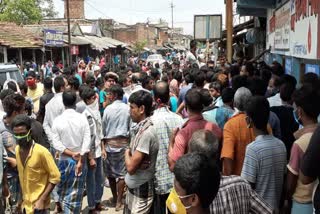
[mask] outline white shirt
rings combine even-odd
[[[280,97],[280,93],[277,93],[277,94],[269,98],[268,99],[270,106],[270,107],[281,106],[282,106],[282,101]]]
[[[93,139],[91,139],[91,150],[93,146],[94,148],[94,157],[97,158],[101,157],[101,139],[103,138],[102,129],[102,123],[100,114],[99,110],[91,109],[90,110],[90,106],[87,106],[85,110],[82,114],[89,120],[89,117],[92,122],[91,123],[89,122],[91,138],[95,137],[94,138],[94,142],[93,143]]]
[[[186,58],[186,62],[191,64],[191,65],[195,63],[199,64],[198,60],[196,58],[192,52],[188,51]]]
[[[45,109],[46,109],[45,114],[43,125],[43,127],[48,138],[50,142],[50,143],[52,147],[52,139],[53,141],[52,127],[54,119],[63,113],[65,109],[62,98],[62,92],[55,94],[53,98],[46,104]]]
[[[73,152],[80,153],[82,156],[90,151],[90,143],[91,141],[89,124],[85,115],[81,114],[77,112],[73,109],[67,109],[53,121],[52,131],[53,135],[53,139],[52,143],[54,148],[62,154],[67,148]]]

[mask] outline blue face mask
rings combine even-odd
[[[297,123],[302,126],[303,125],[301,120],[298,115],[297,110],[294,110],[293,113],[294,118],[296,122]]]

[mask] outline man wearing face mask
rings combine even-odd
[[[103,177],[102,160],[101,155],[104,159],[106,155],[104,148],[104,146],[101,140],[103,136],[102,135],[102,125],[100,113],[98,109],[98,102],[96,94],[94,90],[88,87],[86,87],[81,94],[81,96],[86,105],[86,109],[83,113],[86,117],[89,123],[90,129],[91,138],[90,151],[88,157],[88,174],[86,182],[87,187],[87,196],[89,211],[89,213],[95,213],[102,210],[101,200],[103,193]]]
[[[29,71],[27,75],[26,81],[27,83],[28,89],[27,96],[31,98],[33,102],[34,108],[34,113],[38,113],[40,102],[40,98],[43,94],[44,93],[43,89],[43,85],[41,83],[37,83],[36,74],[34,71]]]
[[[50,194],[54,187],[60,180],[60,173],[54,161],[52,156],[48,150],[32,140],[31,133],[32,132],[31,125],[32,121],[27,115],[17,115],[11,125],[13,133],[18,145],[15,149],[17,160],[17,166],[19,174],[19,178],[23,197],[23,205],[24,213],[47,213],[50,206]]]
[[[172,207],[175,213],[202,214],[210,214],[210,205],[217,194],[219,189],[220,181],[220,177],[221,177],[218,166],[206,156],[204,154],[196,153],[191,153],[183,156],[177,161],[173,171],[175,176],[174,183],[174,194],[173,199],[181,205]]]
[[[13,94],[5,97],[3,101],[3,106],[6,113],[6,117],[0,121],[0,133],[2,137],[3,141],[3,145],[8,155],[7,161],[9,163],[7,176],[11,194],[10,198],[11,208],[12,212],[18,207],[18,203],[20,200],[20,187],[16,169],[16,152],[15,154],[16,141],[13,136],[13,132],[10,126],[14,118],[18,115],[22,114],[26,114],[25,109],[25,104],[26,100],[22,95],[18,94]],[[49,145],[45,138],[44,131],[40,123],[32,118],[31,125],[34,130],[31,134],[32,139],[43,146],[49,149]]]
[[[293,93],[293,100],[295,108],[294,113],[296,119],[303,128],[299,130],[294,133],[295,141],[292,146],[290,160],[288,166],[286,195],[285,208],[288,213],[296,214],[305,213],[313,213],[312,198],[313,192],[316,182],[312,182],[309,184],[305,185],[302,183],[301,166],[302,160],[305,153],[309,145],[311,138],[317,127],[317,118],[320,112],[320,98],[316,91],[313,89],[312,85],[305,85]]]
[[[109,181],[113,196],[112,204],[116,205],[116,210],[119,211],[122,207],[122,199],[125,185],[124,181],[124,177],[126,173],[125,162],[125,151],[129,141],[129,133],[130,125],[131,121],[129,111],[129,106],[122,102],[124,92],[120,85],[112,85],[108,93],[110,99],[112,103],[105,109],[102,121],[103,121],[103,128],[104,142],[107,154],[105,162],[106,170],[106,175]]]

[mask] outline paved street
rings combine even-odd
[[[110,189],[105,187],[104,190],[104,192],[102,200],[104,205],[105,205],[106,201],[111,197],[112,197],[112,195]],[[83,200],[82,208],[82,212],[83,214],[87,214],[88,212],[87,201],[87,197],[84,197]],[[122,212],[122,210],[118,212],[115,211],[115,208],[112,208],[108,207],[108,210],[104,211],[101,212],[101,214],[105,213],[112,214],[121,214]],[[53,213],[52,210],[51,213]]]

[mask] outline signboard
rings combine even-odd
[[[71,47],[71,54],[74,55],[78,55],[79,53],[79,46],[74,45],[72,46]]]
[[[291,16],[291,42],[291,55],[299,58],[312,59],[320,59],[320,41],[320,31],[319,27],[320,21],[320,9],[318,0],[290,0]]]
[[[211,40],[220,39],[222,36],[222,15],[195,15],[194,18],[194,38],[197,40],[207,40],[207,39]]]
[[[306,68],[305,72],[308,73],[314,73],[318,75],[319,77],[320,73],[320,70],[319,65],[316,65],[306,64]]]
[[[290,9],[290,2],[288,2],[275,12],[275,14],[274,19],[270,19],[270,31],[275,31],[274,43],[275,49],[285,50],[289,50],[290,48],[290,20],[291,22],[290,16],[291,18]]]
[[[286,58],[285,63],[285,73],[291,75],[292,73],[292,59],[288,58]]]
[[[61,31],[59,31],[47,29],[44,30],[44,35],[45,45],[48,46],[62,46],[64,41],[63,40],[63,32]]]

